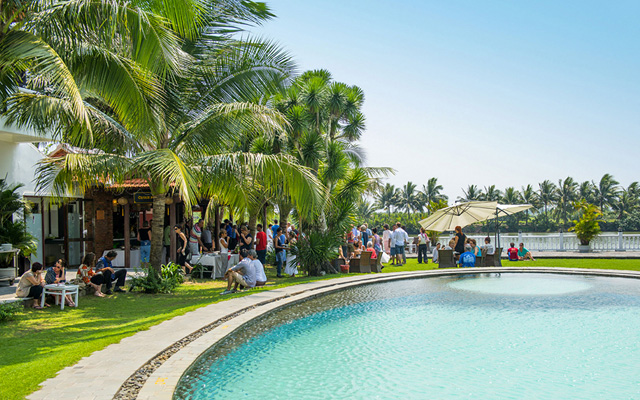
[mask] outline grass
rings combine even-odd
[[[56,375],[59,370],[75,364],[83,357],[161,322],[209,304],[265,290],[313,281],[340,277],[345,275],[335,275],[320,277],[275,278],[274,268],[267,268],[268,286],[248,292],[224,296],[219,295],[225,286],[223,282],[206,280],[184,284],[171,294],[149,295],[137,293],[121,293],[102,299],[92,296],[81,297],[79,308],[67,308],[63,311],[54,307],[45,310],[21,312],[15,319],[0,325],[0,373],[3,383],[0,387],[0,399],[20,399],[37,390],[41,382]],[[533,266],[640,270],[640,260],[543,259],[535,262],[504,262],[503,266]],[[386,266],[383,273],[433,269],[438,266],[433,264],[418,264],[416,259],[409,259],[406,265],[399,267]]]

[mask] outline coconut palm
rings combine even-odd
[[[400,189],[399,193],[398,202],[398,206],[404,209],[408,217],[413,210],[415,210],[419,202],[417,195],[416,189],[416,185],[409,181]]]
[[[594,195],[594,185],[589,181],[583,181],[579,186],[577,192],[578,190],[578,197],[585,200],[589,203],[591,203],[595,202]]]
[[[481,190],[475,185],[469,185],[466,190],[464,188],[463,191],[464,196],[462,197],[458,197],[458,201],[463,202],[473,201],[477,201],[482,200],[484,195],[483,194]]]
[[[529,183],[526,187],[522,187],[521,194],[522,201],[526,204],[532,204],[535,208],[537,203],[538,197],[537,199],[537,194],[533,188]],[[529,214],[529,210],[525,210],[525,224],[528,224]]]
[[[619,182],[614,179],[613,176],[607,173],[602,177],[598,183],[593,182],[594,190],[594,199],[596,203],[599,207],[602,212],[604,212],[606,207],[612,207],[615,201],[620,190],[618,186]]]
[[[612,208],[616,211],[618,220],[620,223],[625,215],[629,215],[633,210],[637,209],[640,201],[640,187],[638,182],[632,182],[627,189],[622,189],[619,193],[616,199],[613,204]]]
[[[539,188],[538,197],[544,208],[545,219],[548,223],[548,206],[556,201],[556,187],[554,183],[548,180],[545,180],[539,184]]]
[[[513,187],[507,187],[504,192],[502,196],[501,201],[506,204],[519,204],[521,201],[521,196],[519,191]]]
[[[559,180],[555,195],[557,202],[559,213],[562,218],[564,227],[568,226],[569,219],[568,221],[567,211],[577,199],[577,193],[578,185],[572,177],[568,177],[563,180]]]
[[[437,203],[441,200],[448,201],[448,196],[441,194],[443,186],[437,183],[437,178],[433,177],[428,179],[427,184],[422,186],[423,199],[425,204],[428,205],[435,201]]]
[[[62,160],[45,160],[42,166],[41,186],[51,184],[54,191],[60,193],[76,186],[82,190],[101,183],[136,178],[147,180],[153,199],[153,210],[151,263],[157,268],[160,264],[165,195],[172,190],[177,191],[186,205],[185,212],[203,196],[209,197],[215,194],[227,204],[244,207],[251,201],[251,185],[247,185],[247,180],[256,179],[266,186],[280,185],[299,207],[301,212],[309,212],[318,203],[320,184],[311,172],[286,155],[266,155],[243,152],[230,152],[229,146],[246,132],[260,132],[267,135],[282,129],[286,123],[282,115],[266,106],[251,101],[260,93],[267,94],[277,88],[279,83],[294,69],[290,57],[273,44],[261,41],[211,40],[211,31],[223,35],[228,27],[221,23],[218,15],[218,28],[207,28],[207,35],[199,36],[189,48],[188,58],[195,60],[182,75],[169,79],[157,80],[162,83],[163,101],[153,106],[151,111],[161,116],[159,126],[147,125],[147,129],[128,129],[128,125],[118,123],[121,119],[117,113],[107,114],[112,122],[109,129],[97,124],[93,126],[94,135],[103,151],[96,154],[85,153],[69,154]],[[104,137],[109,137],[109,146],[104,145]],[[115,129],[120,135],[111,135]],[[75,139],[71,131],[68,137]]]
[[[386,210],[389,217],[391,212],[391,208],[397,203],[397,198],[398,194],[395,186],[387,182],[384,187],[376,195],[376,202],[375,204],[378,209]]]
[[[502,194],[500,190],[495,187],[495,185],[490,185],[489,187],[485,187],[484,190],[484,194],[482,197],[483,200],[488,201],[499,201],[502,196]]]

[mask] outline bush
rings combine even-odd
[[[140,290],[150,294],[157,293],[169,293],[185,281],[182,275],[182,267],[174,263],[170,263],[161,267],[161,273],[152,268],[143,268],[143,275],[141,276],[132,278],[131,290]]]
[[[338,248],[341,243],[340,235],[330,231],[325,232],[317,231],[310,231],[295,244],[291,249],[292,254],[296,255],[298,262],[302,269],[306,269],[310,275],[320,275],[320,271],[330,272],[330,262],[338,257]]]
[[[15,301],[17,302],[0,303],[0,322],[7,321],[13,318],[16,314],[20,312],[23,307],[22,301]]]
[[[266,264],[271,265],[276,265],[276,261],[275,250],[268,250],[268,251],[265,258]]]

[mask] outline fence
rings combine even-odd
[[[574,233],[559,232],[552,234],[531,234],[527,233],[509,234],[500,234],[500,242],[503,248],[507,248],[510,242],[514,242],[517,246],[520,242],[524,243],[526,248],[530,250],[541,251],[578,251],[579,241]],[[622,232],[616,233],[604,233],[599,235],[591,241],[591,248],[595,251],[640,251],[640,234],[626,234]],[[475,239],[479,245],[483,245],[485,236],[469,235],[468,237]],[[439,241],[443,243],[451,236],[443,235]],[[494,242],[494,233],[489,236]]]

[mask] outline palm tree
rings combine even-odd
[[[482,198],[483,200],[488,201],[499,201],[502,195],[501,191],[498,189],[496,189],[495,185],[491,185],[491,186],[485,188],[484,192],[485,192],[483,197]]]
[[[625,215],[629,214],[635,209],[637,209],[640,201],[639,194],[640,196],[640,187],[638,182],[632,182],[627,189],[622,189],[617,198],[613,204],[613,208],[617,213],[617,218],[620,223]]]
[[[559,180],[558,184],[558,188],[556,190],[556,195],[555,195],[563,222],[563,224],[566,228],[568,222],[567,211],[568,208],[571,207],[572,203],[577,200],[577,191],[578,185],[572,177],[568,177],[563,180]]]
[[[501,201],[506,204],[519,204],[521,201],[521,196],[518,190],[513,187],[510,187],[506,188],[502,197]]]
[[[406,212],[408,217],[410,215],[411,211],[415,210],[419,204],[419,200],[417,196],[416,190],[416,185],[410,181],[405,185],[403,186],[399,193],[398,203]]]
[[[595,202],[594,195],[594,185],[589,181],[584,181],[579,185],[578,190],[578,195],[579,199],[583,199],[589,203],[593,203]]]
[[[285,124],[284,117],[276,111],[251,101],[260,93],[266,94],[278,88],[278,83],[292,71],[293,65],[288,55],[269,42],[255,41],[243,42],[227,39],[217,41],[208,36],[199,36],[190,50],[192,54],[186,58],[198,61],[188,64],[188,71],[172,79],[158,79],[164,99],[151,107],[150,114],[157,114],[162,124],[148,124],[144,130],[122,123],[118,113],[107,114],[113,124],[106,126],[94,124],[93,133],[103,151],[97,154],[84,153],[67,155],[64,160],[46,160],[42,166],[41,185],[52,184],[54,191],[63,192],[76,184],[81,190],[108,181],[120,181],[130,178],[139,178],[147,181],[153,197],[153,214],[151,264],[158,269],[160,264],[165,196],[172,190],[177,190],[185,204],[185,212],[202,197],[211,197],[215,193],[227,204],[243,207],[249,202],[251,185],[246,185],[247,179],[256,179],[266,186],[281,185],[303,212],[311,209],[318,203],[320,184],[311,172],[286,155],[261,155],[244,152],[229,152],[229,144],[248,131],[269,134],[282,129]],[[218,33],[224,36],[228,27],[218,18]],[[68,132],[68,138],[75,139],[74,132]],[[206,28],[210,34],[214,28]]]
[[[537,194],[533,188],[529,183],[526,187],[522,187],[521,195],[522,201],[526,204],[530,204],[536,207],[538,198],[537,199]],[[529,214],[529,210],[525,210],[525,224],[528,224]]]
[[[397,194],[395,186],[389,183],[386,183],[382,190],[377,193],[376,198],[376,202],[375,204],[378,209],[386,210],[389,217],[391,212],[391,207],[397,203]]]
[[[423,199],[424,203],[428,206],[433,202],[437,203],[441,200],[448,201],[448,196],[441,194],[442,189],[443,191],[443,186],[437,183],[437,178],[433,177],[428,179],[427,184],[422,186]]]
[[[481,192],[476,185],[469,185],[467,189],[462,189],[463,191],[464,196],[462,197],[458,197],[458,201],[460,202],[477,201],[482,200],[483,196],[482,190]]]
[[[554,183],[548,180],[545,180],[539,184],[539,188],[538,197],[544,208],[545,219],[548,223],[548,206],[553,203],[556,199],[556,187]]]
[[[614,179],[613,176],[607,173],[600,180],[596,185],[595,181],[593,184],[594,188],[594,201],[598,204],[601,211],[604,212],[606,207],[612,207],[615,201],[620,190],[618,186],[619,182]]]

